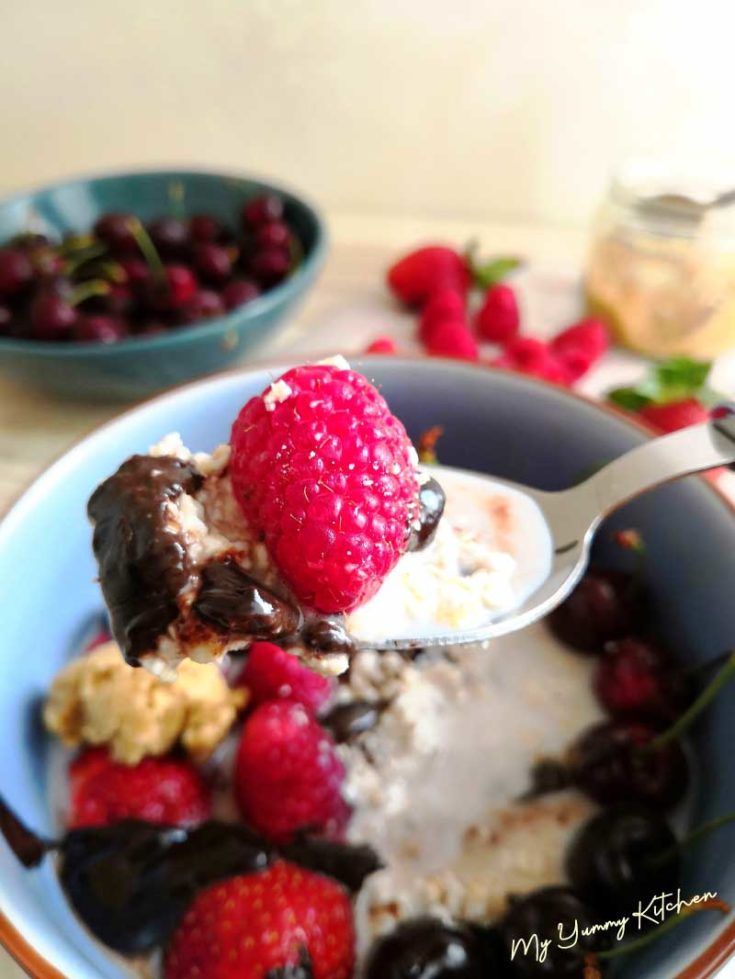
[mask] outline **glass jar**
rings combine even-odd
[[[730,183],[714,178],[696,180],[670,174],[654,164],[638,163],[626,167],[613,181],[596,220],[586,268],[585,288],[588,311],[606,322],[620,343],[654,357],[685,355],[697,358],[710,358],[735,347],[735,195],[729,196],[735,185],[735,174],[730,174]]]

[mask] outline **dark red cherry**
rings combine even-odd
[[[4,304],[0,304],[0,336],[9,336],[13,331],[13,316],[11,308]]]
[[[222,293],[222,298],[227,309],[231,310],[254,299],[260,294],[260,289],[253,280],[237,279],[227,284]]]
[[[47,341],[63,341],[69,339],[73,328],[77,320],[77,310],[59,292],[52,290],[39,292],[31,302],[29,313],[31,332],[35,339]]]
[[[595,801],[605,806],[626,802],[637,802],[658,810],[664,810],[676,804],[685,794],[688,783],[688,767],[680,742],[673,740],[659,748],[650,746],[658,732],[652,727],[641,722],[614,720],[597,724],[583,731],[568,751],[567,761],[573,783]]]
[[[676,837],[664,818],[646,807],[636,804],[621,804],[598,814],[584,824],[571,840],[566,857],[567,874],[574,889],[603,917],[631,914],[641,901],[645,906],[655,895],[674,892],[679,881],[680,861]]]
[[[598,662],[593,681],[595,691],[600,702],[605,709],[615,716],[643,718],[658,722],[670,723],[678,717],[691,700],[691,687],[681,672],[671,668],[671,655],[657,645],[639,638],[630,637],[606,644],[604,653]]]
[[[206,243],[195,246],[193,253],[193,265],[202,280],[213,285],[222,285],[232,276],[232,262],[229,251],[226,247],[213,243]]]
[[[106,244],[114,255],[137,254],[138,247],[135,235],[132,230],[137,219],[130,213],[113,212],[102,215],[93,226],[95,236]]]
[[[264,194],[252,199],[245,204],[242,210],[242,220],[245,227],[256,227],[267,223],[281,220],[284,211],[283,202],[276,194]]]
[[[192,217],[189,222],[189,230],[192,241],[198,243],[210,243],[218,241],[223,231],[222,225],[217,219],[210,215],[204,214],[200,214]]]
[[[286,278],[290,270],[291,262],[290,255],[282,248],[269,248],[256,252],[250,263],[250,270],[255,279],[266,288],[274,286]]]
[[[200,289],[194,295],[181,309],[178,321],[183,324],[188,324],[222,315],[225,311],[224,303],[218,293],[207,289]]]
[[[581,934],[582,930],[597,923],[588,908],[574,891],[566,887],[552,886],[534,891],[513,902],[499,928],[507,959],[512,962],[511,968],[514,979],[585,979],[584,954],[601,951],[610,943],[603,933],[587,937]],[[546,955],[542,955],[532,936],[537,936],[539,945],[546,940],[550,940]],[[576,934],[579,940],[570,948],[559,948],[559,944],[572,944],[571,938]]]
[[[73,339],[80,342],[94,342],[106,344],[114,343],[124,338],[129,332],[124,322],[111,316],[99,315],[88,315],[79,317],[73,331]]]
[[[148,265],[143,259],[136,257],[129,257],[121,259],[120,263],[125,273],[128,285],[135,289],[144,285],[148,282],[150,275],[150,271]]]
[[[16,248],[1,248],[0,253],[0,297],[7,298],[14,296],[22,290],[32,281],[34,272],[32,264],[28,254],[23,250]]]
[[[173,217],[163,217],[150,222],[147,226],[148,233],[161,258],[165,260],[176,260],[186,257],[190,240],[188,226],[182,221]]]
[[[635,633],[644,621],[646,611],[644,598],[637,578],[624,572],[611,570],[589,569],[570,596],[547,617],[546,622],[553,633],[563,642],[576,650],[588,653],[600,653],[607,642]]]
[[[369,952],[363,974],[365,979],[502,979],[506,972],[500,972],[500,963],[489,967],[482,943],[472,930],[459,924],[449,924],[431,916],[404,920],[390,933],[376,940]]]
[[[255,235],[255,239],[257,247],[262,249],[267,248],[287,248],[291,239],[291,234],[290,230],[286,224],[280,221],[273,221],[260,225],[256,230]]]
[[[156,278],[151,278],[145,290],[145,303],[151,309],[157,312],[165,312],[179,310],[192,300],[198,289],[198,282],[192,270],[186,266],[178,264],[170,264],[165,267],[165,281],[162,282]]]

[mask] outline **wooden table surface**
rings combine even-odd
[[[542,336],[571,322],[579,310],[578,282],[587,235],[575,230],[504,223],[482,224],[459,220],[424,220],[336,214],[330,218],[331,252],[320,281],[291,324],[280,334],[252,355],[261,360],[290,353],[299,354],[360,351],[379,334],[395,334],[407,351],[415,351],[413,317],[396,309],[387,296],[383,284],[384,269],[401,250],[423,242],[442,241],[460,244],[474,238],[479,241],[485,254],[518,254],[528,259],[528,270],[518,280],[527,323],[532,331]],[[0,514],[29,482],[74,441],[127,406],[119,404],[98,404],[63,401],[0,379]],[[639,376],[645,367],[640,358],[617,351],[580,386],[582,391],[596,396],[610,386]],[[735,393],[735,357],[727,357],[717,364],[715,382],[720,391]],[[0,979],[17,979],[24,974],[0,949]]]

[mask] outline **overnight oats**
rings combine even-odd
[[[648,638],[650,610],[640,573],[591,569],[567,601],[545,622],[485,645],[382,651],[369,646],[369,636],[414,635],[418,627],[465,626],[518,605],[549,564],[541,517],[508,490],[485,502],[479,519],[448,470],[423,469],[403,427],[371,384],[339,359],[292,369],[243,406],[228,443],[207,454],[192,451],[174,434],[128,460],[96,489],[88,505],[110,631],[97,636],[57,675],[46,697],[43,720],[56,741],[52,798],[59,829],[56,842],[40,840],[3,812],[7,835],[20,859],[31,867],[53,849],[63,889],[86,927],[137,975],[170,979],[519,979],[545,976],[590,979],[604,975],[615,936],[593,925],[634,910],[639,899],[678,887],[679,851],[666,817],[687,794],[689,765],[678,738],[659,735],[691,701],[691,686],[665,649]],[[576,923],[580,940],[564,948],[552,940]]]

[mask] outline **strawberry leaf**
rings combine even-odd
[[[612,403],[619,407],[629,411],[637,412],[647,405],[653,403],[653,399],[640,392],[640,390],[633,387],[620,387],[609,391],[606,398]]]
[[[649,404],[666,404],[693,398],[705,404],[715,403],[719,398],[706,384],[711,368],[711,363],[684,357],[676,357],[655,364],[637,385],[613,389],[606,395],[609,401],[626,410],[637,412]]]
[[[475,284],[480,288],[486,290],[504,280],[509,274],[517,269],[522,265],[522,261],[516,257],[501,257],[480,265],[473,265],[471,270]]]

